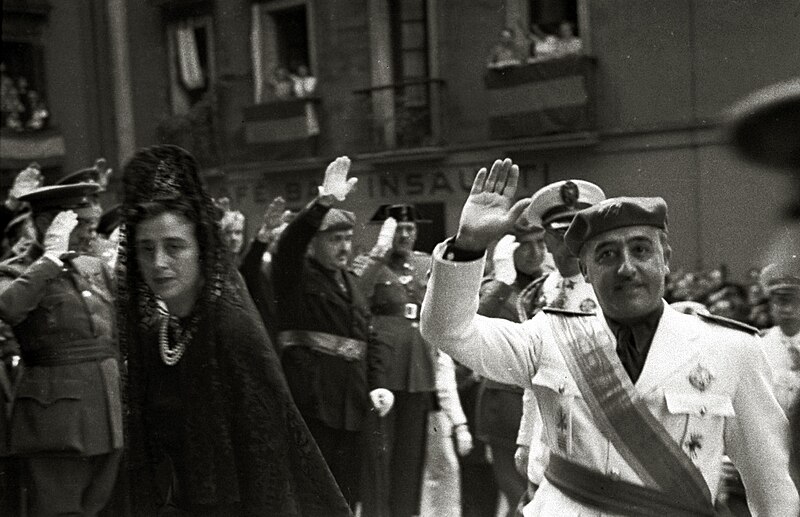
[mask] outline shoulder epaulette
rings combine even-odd
[[[760,332],[757,328],[733,319],[715,315],[699,313],[696,315],[709,324],[714,324],[748,333],[752,335],[756,335]]]
[[[568,310],[554,307],[550,307],[544,306],[541,310],[546,313],[551,314],[556,314],[564,316],[593,316],[596,314],[593,312],[588,312]]]

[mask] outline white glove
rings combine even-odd
[[[369,393],[371,401],[375,410],[377,411],[379,417],[384,417],[390,411],[393,406],[395,398],[393,393],[387,389],[383,388],[376,388]]]
[[[69,245],[70,235],[74,229],[78,224],[77,214],[71,210],[58,212],[45,233],[43,245],[45,250],[45,254],[51,257],[58,258],[69,250]]]
[[[518,445],[514,456],[515,466],[518,472],[523,476],[527,476],[527,469],[529,458],[530,446]]]
[[[514,263],[514,252],[521,243],[515,241],[514,235],[506,235],[498,241],[493,253],[494,275],[495,279],[508,285],[512,285],[515,281],[517,275]]]
[[[280,195],[279,197],[274,198],[267,207],[263,216],[262,224],[257,235],[258,240],[265,243],[269,241],[272,236],[272,231],[281,226],[283,222],[282,219],[286,211],[286,204],[284,199]]]
[[[384,222],[379,232],[377,241],[370,253],[371,256],[376,257],[384,257],[392,248],[397,225],[397,221],[393,217],[389,217]]]
[[[322,186],[318,187],[319,196],[325,196],[329,195],[334,197],[339,201],[343,201],[346,197],[353,189],[358,180],[355,178],[346,179],[351,165],[351,160],[346,156],[342,156],[337,158],[329,164],[326,170]]]
[[[41,186],[43,182],[44,178],[37,163],[33,163],[26,168],[18,173],[8,194],[7,207],[10,202],[9,208],[16,210],[19,204],[18,198]]]
[[[455,426],[455,436],[457,452],[459,456],[463,457],[469,454],[473,448],[473,439],[467,424],[460,425]]]

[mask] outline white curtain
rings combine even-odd
[[[264,78],[265,76],[263,68],[263,48],[261,18],[261,9],[256,3],[252,7],[251,17],[252,21],[250,40],[251,40],[251,55],[253,68],[255,103],[259,103],[263,100]]]
[[[205,86],[205,77],[199,59],[199,54],[195,37],[195,25],[190,21],[185,21],[178,24],[176,31],[176,36],[180,77],[182,82],[187,89],[192,90],[201,88]]]

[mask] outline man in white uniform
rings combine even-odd
[[[724,450],[740,471],[753,515],[798,516],[800,504],[788,471],[788,423],[771,390],[769,367],[755,336],[713,318],[679,314],[662,301],[671,252],[667,235],[666,203],[660,198],[613,198],[578,212],[564,238],[567,245],[579,258],[583,275],[594,287],[600,307],[593,313],[545,309],[524,324],[475,315],[486,246],[511,228],[529,201],[512,202],[520,173],[508,158],[479,171],[462,212],[457,236],[437,247],[421,320],[423,337],[483,376],[534,389],[541,410],[550,457],[544,480],[525,515],[713,515]]]
[[[761,275],[761,281],[769,297],[771,314],[775,325],[764,334],[762,344],[765,353],[774,373],[773,379],[776,398],[787,415],[800,403],[800,259],[796,255],[792,260],[779,264],[771,264],[764,269]]]
[[[519,296],[517,305],[520,321],[525,321],[531,318],[544,307],[552,307],[576,311],[593,311],[598,305],[592,286],[586,282],[581,274],[578,261],[567,248],[563,238],[576,213],[605,199],[605,194],[600,187],[588,181],[574,179],[552,183],[543,187],[534,194],[522,217],[534,225],[545,229],[544,242],[553,259],[556,270],[542,276],[527,286]],[[543,426],[533,389],[525,389],[523,397],[523,413],[516,442],[518,446],[515,456],[517,467],[528,479],[528,492],[521,503],[524,507],[529,501],[542,481],[549,451],[543,440]]]

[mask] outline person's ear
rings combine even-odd
[[[664,260],[664,276],[668,275],[670,272],[670,267],[669,267],[671,256],[672,250],[670,246],[666,245],[663,252]]]
[[[582,275],[587,283],[591,284],[591,281],[588,269],[584,263],[583,260],[579,259],[579,268]]]

